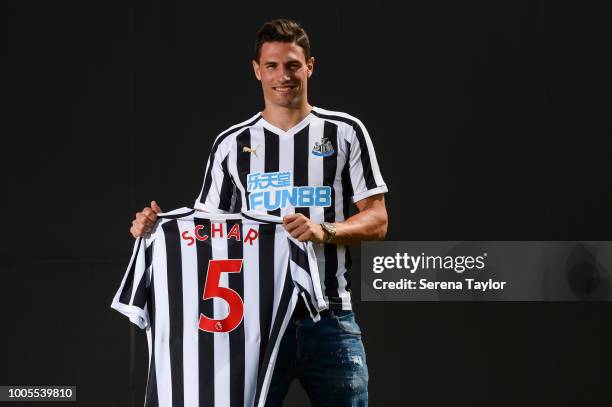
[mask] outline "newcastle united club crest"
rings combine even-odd
[[[332,144],[330,140],[324,137],[322,137],[320,141],[316,142],[315,143],[314,148],[313,146],[312,154],[319,156],[323,156],[324,157],[332,155],[335,152]]]

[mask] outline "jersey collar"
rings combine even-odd
[[[309,114],[301,121],[291,128],[285,131],[273,125],[265,120],[260,111],[260,118],[259,123],[264,127],[273,132],[277,134],[284,135],[292,135],[296,133],[301,130],[308,125],[314,116],[313,112],[315,108],[314,105]]]

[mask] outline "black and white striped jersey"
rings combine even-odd
[[[294,240],[279,223],[280,218],[269,216],[228,215],[205,213],[187,208],[161,214],[150,236],[137,239],[129,265],[111,306],[129,317],[131,321],[146,331],[150,356],[145,407],[223,407],[264,406],[279,344],[297,301],[303,300],[313,319],[318,320],[320,311],[326,308],[321,290],[315,255],[311,245]]]
[[[342,221],[348,218],[350,204],[373,195],[388,192],[381,175],[372,143],[368,132],[359,120],[345,113],[330,111],[314,107],[310,114],[290,130],[284,131],[267,122],[260,114],[221,133],[214,142],[207,165],[202,189],[194,207],[208,212],[231,213],[246,209],[281,216],[296,212],[302,213],[316,223]],[[350,280],[346,270],[350,267],[350,254],[347,247],[329,244],[315,246],[326,300],[332,309],[351,309],[350,290]]]

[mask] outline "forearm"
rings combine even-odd
[[[386,237],[388,220],[384,200],[381,195],[380,199],[376,199],[370,202],[365,207],[360,208],[360,212],[341,222],[333,223],[336,227],[336,237],[332,243],[343,245],[354,245],[358,244],[362,241],[373,240],[382,240]]]

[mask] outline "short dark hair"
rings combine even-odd
[[[266,42],[294,42],[303,49],[306,60],[310,59],[310,45],[308,36],[305,30],[295,21],[287,19],[276,19],[265,23],[257,32],[254,57],[255,61],[259,62],[262,45]]]

